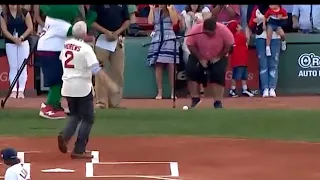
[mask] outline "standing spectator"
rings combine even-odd
[[[139,18],[140,17],[148,17],[150,9],[149,4],[137,4],[137,9]]]
[[[195,24],[204,22],[203,21],[203,20],[211,17],[211,13],[209,8],[198,4],[188,4],[185,9],[181,12],[182,17],[183,16],[186,27],[186,31],[190,31],[188,30]]]
[[[294,30],[295,29],[301,30],[304,33],[316,32],[320,32],[320,5],[311,4],[309,5],[293,5],[292,16],[292,21]]]
[[[293,4],[288,4],[286,5],[281,5],[283,9],[284,8],[287,11],[288,17],[286,25],[283,29],[284,29],[284,32],[293,32],[297,30],[295,29],[293,29],[292,22],[292,16]]]
[[[174,5],[174,7],[177,13],[181,13],[184,9],[185,11],[185,9],[187,5],[185,4],[176,4],[178,5]]]
[[[212,16],[216,17],[217,21],[217,22],[226,23],[232,20],[239,20],[240,16],[240,9],[239,5],[212,5],[211,9],[212,15]]]
[[[185,26],[185,32],[188,32],[191,28],[193,25],[204,22],[203,21],[203,20],[211,17],[211,12],[209,8],[202,5],[196,4],[190,4],[186,6],[185,10],[182,11],[181,14],[183,18]],[[182,46],[183,54],[183,58],[185,62],[187,61],[190,54],[190,52],[187,47],[187,46],[184,41]],[[204,93],[204,89],[203,85],[202,86],[200,83],[199,88],[200,93],[203,97]]]
[[[248,5],[240,5],[240,23],[242,27],[242,29],[245,33],[246,35],[247,41],[250,41],[250,37],[251,35],[250,30],[248,26],[248,21],[247,17],[248,13]],[[250,14],[251,16],[251,13]]]
[[[31,17],[29,12],[23,11],[20,5],[6,5],[5,11],[1,15],[1,28],[5,37],[5,43],[6,53],[9,65],[9,78],[11,85],[16,75],[18,70],[23,63],[24,59],[28,57],[30,52],[29,47],[29,43],[26,39],[33,30],[33,26]],[[27,67],[25,67],[22,72],[21,76],[18,80],[18,90],[16,85],[15,85],[10,98],[24,98],[24,92],[27,80]]]
[[[210,17],[212,18],[207,19],[202,23],[193,26],[189,33],[194,34],[203,32],[204,33],[195,36],[191,36],[187,38],[186,43],[191,53],[189,57],[188,61],[186,65],[186,73],[188,80],[188,87],[190,92],[191,98],[191,108],[196,107],[201,101],[201,100],[197,92],[197,83],[199,82],[208,81],[212,87],[214,100],[213,104],[214,108],[222,108],[222,100],[224,95],[225,77],[226,70],[228,62],[227,54],[230,52],[234,44],[234,39],[233,35],[227,27],[221,23],[216,22],[215,17]]]
[[[113,94],[102,86],[98,79],[95,82],[96,94],[97,100],[96,107],[101,108],[119,108],[123,93],[124,79],[123,72],[124,74],[124,51],[123,47],[124,35],[125,30],[129,27],[130,23],[130,19],[127,5],[121,4],[106,4],[102,5],[91,5],[89,8],[97,13],[97,20],[93,23],[92,27],[100,33],[97,42],[99,42],[99,37],[103,35],[105,36],[105,40],[100,38],[101,41],[109,41],[107,42],[117,41],[116,47],[113,52],[102,47],[97,46],[98,43],[95,46],[95,52],[100,63],[106,68],[109,61],[110,63],[110,75],[112,79],[116,82],[120,89],[120,92],[117,94]]]
[[[249,97],[253,97],[254,95],[247,85],[248,71],[248,44],[245,32],[242,30],[242,26],[236,21],[230,21],[227,26],[230,30],[233,33],[235,42],[234,44],[232,53],[230,55],[229,54],[232,68],[232,73],[231,88],[228,94],[232,97],[238,97],[238,95],[236,91],[236,83],[237,81],[241,81],[242,89],[242,94]]]
[[[158,93],[155,99],[162,99],[162,82],[163,70],[166,65],[167,67],[169,76],[169,80],[172,91],[171,98],[173,98],[174,76],[174,49],[176,49],[176,63],[179,63],[179,43],[177,42],[176,48],[174,45],[174,41],[165,41],[163,40],[171,39],[176,37],[175,33],[173,30],[173,25],[178,23],[178,15],[176,11],[172,5],[167,5],[161,4],[157,9],[154,5],[150,5],[150,12],[148,18],[148,24],[154,24],[154,33],[152,37],[152,42],[161,42],[157,43],[151,45],[148,50],[148,54],[147,59],[149,66],[155,66],[155,73],[157,88]]]
[[[39,5],[33,5],[34,7],[34,11],[35,25],[38,25],[35,28],[37,29],[37,33],[39,36],[42,31],[44,27],[45,16],[41,10],[40,11]]]
[[[263,92],[261,97],[276,97],[276,88],[278,77],[278,68],[280,51],[281,47],[281,43],[280,36],[274,32],[273,32],[271,41],[270,46],[272,56],[266,56],[266,39],[267,37],[266,32],[263,28],[263,22],[266,20],[264,15],[268,9],[270,5],[259,5],[254,8],[250,19],[249,26],[252,30],[252,31],[256,33],[256,46],[257,54],[259,62],[260,76],[260,82],[261,88]]]

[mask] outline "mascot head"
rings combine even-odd
[[[79,5],[40,5],[40,10],[47,16],[52,17],[50,18],[60,19],[71,23],[75,21],[77,17],[81,16]]]
[[[80,17],[82,17],[82,16],[79,5],[40,5],[40,9],[45,15],[50,17],[52,18],[59,19],[63,20],[72,24]],[[96,20],[97,16],[96,12],[89,10],[86,15],[85,19],[85,23],[86,23],[88,27],[91,27],[92,23]]]

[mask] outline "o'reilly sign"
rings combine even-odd
[[[320,76],[320,56],[319,56],[314,53],[304,53],[299,56],[298,61],[299,68],[298,71],[298,77],[316,77]]]

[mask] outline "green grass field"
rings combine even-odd
[[[106,110],[97,112],[95,124],[92,132],[94,136],[156,136],[177,135],[200,136],[224,137],[247,138],[270,139],[284,140],[305,141],[320,141],[320,133],[319,129],[320,125],[320,112],[314,110],[310,111],[304,110],[215,110],[209,109],[184,111],[180,110],[128,110]],[[12,136],[55,136],[65,124],[66,120],[48,120],[40,118],[37,110],[26,110],[8,109],[0,112],[0,134]]]

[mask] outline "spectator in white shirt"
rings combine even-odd
[[[293,27],[293,28],[301,30],[303,33],[316,32],[320,31],[320,5],[315,5],[309,4],[311,5],[293,5],[292,15]]]

